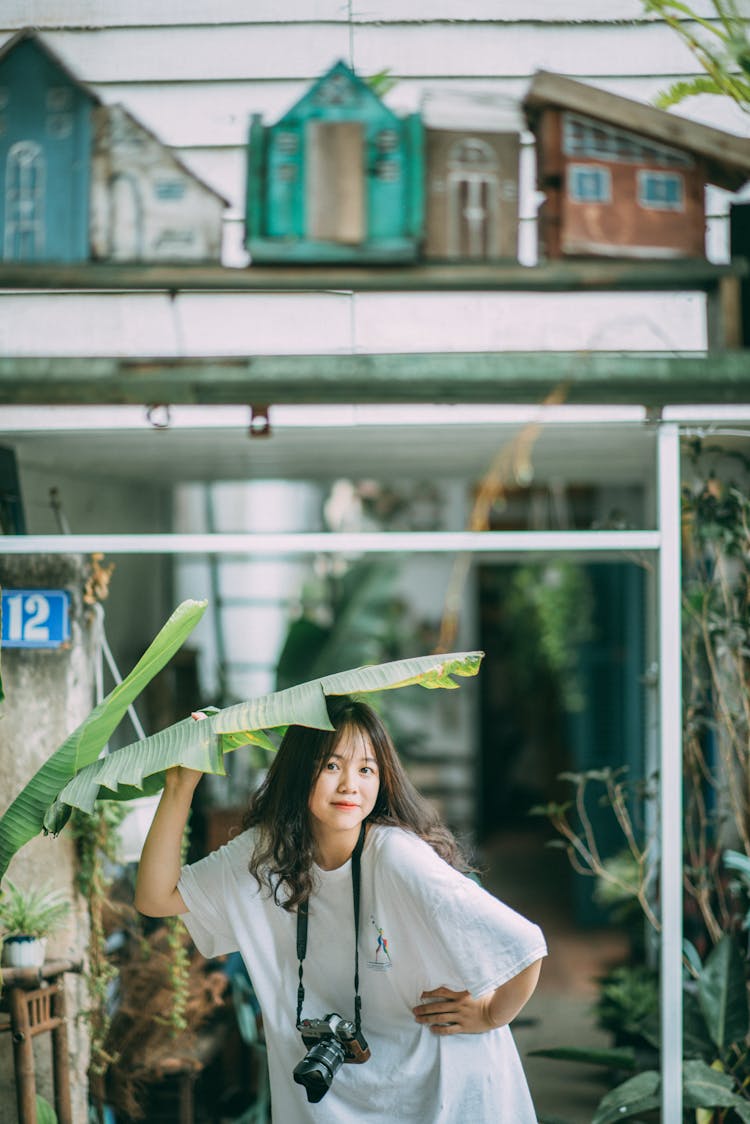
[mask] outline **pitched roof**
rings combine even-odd
[[[367,83],[343,60],[337,60],[326,72],[313,82],[304,93],[284,114],[277,124],[281,124],[294,117],[297,111],[316,96],[320,88],[334,75],[343,75],[349,83],[363,95],[365,99],[378,107],[380,111],[384,112],[392,117],[396,116]]]
[[[226,207],[231,206],[231,202],[215,188],[191,169],[173,150],[170,146],[166,145],[151,129],[146,126],[120,103],[102,106],[101,111],[111,115],[120,113],[129,120],[136,129],[142,132],[161,147],[166,157],[182,172],[200,185],[203,189],[216,197]]]
[[[694,154],[706,161],[709,182],[731,189],[739,188],[750,176],[750,139],[725,132],[551,72],[537,71],[522,104],[531,128],[543,108],[551,107],[573,111],[628,130]]]
[[[71,83],[75,85],[95,104],[101,104],[101,99],[88,84],[81,80],[59,56],[52,50],[41,36],[32,28],[24,28],[12,36],[0,49],[0,63],[8,56],[24,41],[31,41],[37,49],[47,56],[50,61],[64,73]]]

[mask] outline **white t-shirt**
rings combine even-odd
[[[296,914],[280,908],[247,870],[255,833],[245,832],[199,862],[183,869],[178,888],[190,912],[182,916],[201,954],[210,957],[240,950],[262,1008],[268,1051],[274,1124],[347,1124],[393,1120],[409,1124],[535,1124],[536,1117],[511,1032],[507,1026],[483,1034],[439,1036],[415,1021],[412,1011],[424,991],[443,986],[480,996],[500,986],[547,953],[541,930],[446,863],[422,839],[400,828],[376,826],[369,829],[362,854],[359,954],[363,1033],[371,1049],[371,1059],[363,1064],[342,1064],[320,1103],[308,1104],[305,1089],[293,1082],[292,1071],[307,1051],[295,1026],[298,965],[296,954]],[[353,1021],[354,931],[350,861],[332,871],[315,868],[317,888],[310,902],[303,1017],[322,1018],[333,1011]]]

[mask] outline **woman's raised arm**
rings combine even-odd
[[[181,867],[181,843],[195,789],[202,776],[201,772],[179,766],[167,771],[164,790],[144,846],[138,869],[135,892],[135,906],[143,914],[154,917],[170,916],[187,912],[187,908],[177,888]]]

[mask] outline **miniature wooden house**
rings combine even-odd
[[[89,258],[89,195],[91,139],[91,111],[100,99],[79,82],[35,34],[24,30],[6,43],[0,52],[0,252],[5,261],[46,261],[75,262]]]
[[[448,260],[483,260],[517,256],[519,136],[515,135],[444,129],[426,129],[426,234],[424,248],[424,258]]]
[[[229,204],[188,170],[159,140],[119,106],[107,106],[59,60],[34,31],[26,29],[9,40],[0,53],[0,248],[4,261],[79,262],[92,258],[121,261],[216,261],[220,259],[223,208]]]
[[[523,103],[528,121],[537,141],[537,186],[547,195],[539,215],[540,257],[595,256],[654,258],[705,257],[705,184],[736,190],[750,177],[750,141],[551,73],[538,72]]]
[[[246,227],[246,243],[254,262],[370,262],[415,260],[422,233],[423,195],[422,128],[418,114],[399,119],[345,63],[338,62],[274,125],[265,127],[257,114],[252,120],[249,140]]]
[[[425,236],[423,255],[426,259],[449,260],[487,260],[517,257],[520,137],[522,118],[517,104],[496,97],[480,99],[453,95],[448,100],[438,95],[428,95],[421,106],[425,134]]]
[[[228,202],[194,175],[148,130],[119,105],[97,107],[93,112],[94,131],[91,196],[91,245],[93,258],[117,261],[218,261],[221,255],[222,215]]]

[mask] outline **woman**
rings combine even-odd
[[[541,930],[479,887],[456,867],[463,866],[456,842],[408,780],[385,728],[369,705],[346,698],[327,700],[334,731],[289,727],[265,781],[251,801],[244,832],[201,861],[180,870],[180,842],[199,773],[183,768],[170,769],[160,804],[143,851],[136,888],[136,907],[150,916],[181,914],[199,950],[206,958],[240,950],[261,1005],[268,1048],[273,1117],[276,1124],[378,1122],[390,1119],[417,1124],[534,1124],[536,1117],[508,1025],[532,995],[546,950]],[[361,998],[361,1034],[372,1055],[365,1061],[333,1019],[317,1026],[321,1039],[298,1029],[299,1020],[323,1020],[333,1013],[350,1022],[355,1016],[355,975]],[[317,1041],[343,1046],[311,1097],[300,1063]],[[298,996],[300,915],[308,913],[308,938],[302,957],[304,999]],[[355,938],[354,889],[359,868],[358,942]],[[344,1053],[356,1054],[361,1064],[339,1064]]]

